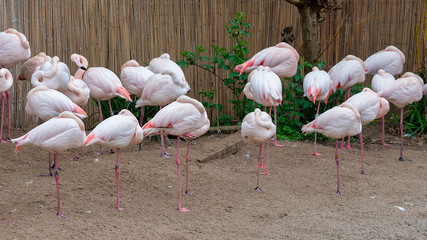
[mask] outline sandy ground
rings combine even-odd
[[[285,148],[270,147],[270,176],[261,176],[262,194],[253,190],[256,184],[258,146],[245,144],[239,151],[224,158],[203,163],[196,161],[212,153],[217,143],[225,141],[227,134],[203,136],[193,143],[190,158],[190,189],[195,192],[195,196],[183,195],[183,207],[192,210],[186,213],[178,212],[177,179],[175,157],[165,160],[160,157],[160,144],[156,141],[143,140],[143,151],[139,152],[136,146],[129,146],[121,151],[120,166],[120,205],[127,210],[121,212],[115,209],[115,154],[93,156],[99,146],[89,146],[78,150],[81,160],[72,161],[73,151],[60,155],[59,164],[62,169],[59,174],[62,213],[69,217],[64,220],[56,216],[56,192],[54,177],[45,178],[38,175],[47,173],[47,153],[33,147],[23,147],[17,155],[13,153],[14,145],[10,143],[0,144],[1,155],[0,168],[0,239],[235,239],[427,239],[427,147],[425,143],[406,138],[404,155],[413,160],[409,162],[399,162],[399,136],[388,136],[387,141],[393,144],[383,152],[380,147],[376,131],[368,129],[365,147],[365,164],[369,175],[360,174],[360,152],[358,143],[353,143],[354,150],[340,150],[341,189],[345,196],[336,195],[335,143],[331,141],[321,142],[318,150],[324,156],[314,157],[310,154],[313,150],[312,142],[295,142],[281,141]],[[23,135],[28,129],[13,129],[12,137]],[[185,162],[185,142],[181,142],[181,162]],[[167,151],[176,154],[176,139],[171,139],[173,146]],[[182,171],[184,177],[185,164]]]

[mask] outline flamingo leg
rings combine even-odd
[[[340,192],[339,176],[339,165],[338,150],[338,139],[336,139],[336,149],[335,158],[337,170],[337,193],[340,195],[344,195],[344,194]]]
[[[48,167],[49,171],[49,174],[43,174],[39,176],[43,177],[48,177],[52,176],[52,172],[51,161],[51,154],[49,151],[49,163]]]
[[[4,111],[4,103],[5,93],[1,93],[1,102],[2,106],[1,119],[0,134],[0,142],[4,143],[8,141],[6,141],[2,140],[3,132],[3,127]]]
[[[317,153],[317,149],[316,151],[317,145],[316,147],[317,143],[317,132],[315,132],[315,136],[314,149],[314,153],[312,153],[312,155],[317,156],[321,156],[322,154]],[[316,118],[318,116],[320,107],[320,101],[319,101],[316,114]]]
[[[403,106],[401,109],[400,123],[401,135],[401,149],[400,154],[399,161],[411,161],[411,160],[403,158]]]
[[[7,139],[8,141],[11,140],[10,136],[10,132],[11,118],[10,103],[10,94],[8,89],[6,92],[7,103],[8,107],[8,124]]]
[[[161,157],[164,159],[169,159],[168,155],[172,155],[170,154],[166,152],[165,153],[164,138],[164,132],[162,131],[160,131],[161,145]],[[160,111],[162,108],[162,106],[160,106]]]
[[[113,116],[114,114],[113,110],[112,109],[111,102],[109,99],[108,101],[110,112],[110,116]]]
[[[58,156],[59,156],[57,152],[55,154],[55,167],[54,172],[56,184],[57,196],[57,216],[61,217],[62,218],[66,218],[66,216],[61,214],[60,211],[60,198],[59,185],[59,181],[58,164]]]
[[[188,140],[188,141],[186,157],[186,184],[185,193],[194,196],[192,195],[196,195],[194,194],[196,193],[189,191],[188,184],[188,177],[189,173],[188,175],[189,167],[189,152],[191,141],[191,139]]]
[[[144,108],[142,105],[141,109],[140,120],[140,125],[142,128],[143,123],[144,113]],[[139,143],[139,151],[142,151],[142,143]]]
[[[266,164],[265,168],[266,166],[266,171],[263,173],[261,174],[266,175],[270,175],[270,173],[268,171],[268,167],[269,163],[268,165],[269,151],[269,140],[267,140],[266,149]]]
[[[350,144],[351,140],[350,141],[350,136],[348,136],[347,148],[346,146],[347,149],[354,149],[352,148],[351,148]],[[348,95],[347,100],[350,98],[351,94],[351,87],[349,87],[348,90]]]
[[[100,124],[103,120],[103,116],[101,107],[101,103],[100,99],[97,99],[98,103],[99,113],[99,122]],[[102,146],[100,146],[100,150],[99,152],[94,154],[95,156],[98,155],[103,155],[103,151]]]
[[[344,101],[345,101],[349,98],[347,98],[349,87],[346,91],[345,89],[344,97]],[[341,146],[340,147],[341,149],[345,149],[344,144],[345,142],[343,137],[342,139]]]
[[[261,167],[266,167],[263,163],[263,147],[261,150],[261,160],[259,164],[258,162],[258,166]],[[261,144],[263,144],[262,142]]]
[[[79,158],[77,155],[77,149],[74,150],[74,155],[73,160],[78,160]]]
[[[384,138],[385,130],[385,126],[384,121],[385,123],[384,117],[383,115],[382,120],[382,136],[381,140],[382,148],[383,152],[385,149],[384,147],[386,146],[390,146],[390,145],[385,143],[385,136]]]
[[[180,139],[178,135],[177,140],[177,149],[176,158],[176,162],[178,173],[178,193],[179,197],[178,210],[182,212],[187,212],[190,210],[181,207],[181,189],[180,172],[180,168],[179,151],[179,145]]]
[[[363,156],[364,158],[363,149],[363,141],[362,132],[360,132],[360,137],[359,135],[360,140],[361,152],[361,157],[362,163],[361,170],[361,174],[368,174],[368,173],[364,171],[364,160]]]
[[[117,151],[117,156],[115,168],[116,178],[116,188],[117,194],[116,205],[116,209],[117,209],[121,211],[125,210],[123,209],[125,208],[120,208],[119,205],[119,158],[120,148],[118,148]]]
[[[260,146],[260,150],[258,160],[258,165],[257,169],[258,167],[257,178],[257,185],[255,189],[254,190],[258,192],[264,192],[260,189],[259,185],[260,181],[260,165],[262,157],[263,143],[261,143]]]
[[[277,130],[276,131],[274,138],[274,143],[273,145],[277,147],[284,147],[284,145],[277,144]],[[277,106],[274,106],[274,119],[276,127],[276,130],[277,128]]]

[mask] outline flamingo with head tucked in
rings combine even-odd
[[[1,115],[0,137],[0,142],[7,142],[2,139],[3,135],[3,130],[4,110],[4,102],[5,98],[7,99],[8,115],[8,128],[6,140],[10,140],[10,126],[11,122],[10,103],[10,95],[9,90],[11,87],[13,83],[13,79],[12,75],[8,69],[7,68],[4,68],[0,69],[0,89],[2,110]]]
[[[393,46],[389,46],[384,49],[368,57],[365,61],[365,72],[368,74],[375,74],[381,69],[394,76],[400,74],[403,70],[403,65],[405,62],[405,57],[403,53],[397,47]]]
[[[371,84],[372,90],[378,93],[382,90],[387,87],[395,81],[395,78],[391,74],[386,72],[382,69],[379,69],[377,75],[376,73],[372,79]],[[384,123],[384,116],[382,116],[382,136],[381,141],[382,149],[385,150],[384,147],[389,145],[385,143],[384,132],[385,132]]]
[[[150,77],[145,84],[144,89],[140,98],[136,103],[136,107],[142,107],[147,105],[152,106],[160,106],[160,108],[170,103],[179,97],[179,96],[187,94],[190,90],[188,83],[183,81],[174,71],[170,70],[166,70],[161,74],[155,74]],[[162,146],[161,157],[166,159],[168,157],[164,147],[163,134],[161,133],[161,144]]]
[[[10,28],[0,33],[0,67],[9,69],[13,67],[21,61],[27,60],[31,56],[31,52],[29,43],[26,38],[25,35],[12,28]]]
[[[110,117],[106,119],[97,125],[87,137],[86,141],[84,142],[84,146],[90,145],[95,143],[99,143],[109,148],[117,148],[117,156],[115,168],[116,176],[117,197],[116,200],[116,209],[121,210],[125,210],[119,206],[119,159],[120,149],[124,148],[130,144],[136,144],[140,143],[143,139],[143,133],[141,128],[136,118],[129,110],[123,109],[116,115]]]
[[[10,141],[16,143],[15,153],[17,153],[22,146],[30,144],[37,146],[46,151],[55,153],[55,168],[54,172],[56,184],[57,196],[57,216],[64,218],[67,216],[62,215],[60,211],[59,177],[58,170],[58,158],[59,154],[69,149],[82,146],[86,138],[85,129],[83,122],[71,112],[65,111],[58,116],[51,119],[33,129],[23,136]]]
[[[342,138],[346,136],[351,136],[359,134],[362,130],[361,118],[359,113],[353,105],[345,102],[340,105],[328,110],[320,115],[314,120],[306,125],[302,126],[302,132],[305,133],[318,132],[330,137],[335,138],[336,142],[336,149],[335,158],[337,170],[337,194],[343,195],[340,190],[339,177],[339,169],[338,146],[338,138]]]
[[[40,52],[40,53],[24,62],[25,63],[21,66],[20,73],[17,80],[31,80],[32,74],[40,69],[40,66],[46,62],[51,62],[52,59],[43,52]]]
[[[366,125],[375,119],[382,117],[388,112],[390,108],[389,103],[385,98],[380,97],[378,93],[375,92],[368,88],[364,88],[361,92],[356,94],[349,98],[346,102],[352,104],[360,114],[361,120],[362,125]],[[362,160],[361,173],[365,174],[364,166],[363,151],[363,140],[362,133],[361,131],[359,136],[361,149],[361,158]]]
[[[210,122],[207,116],[206,110],[200,102],[185,95],[182,95],[175,101],[163,108],[148,122],[142,128],[145,136],[153,135],[162,132],[168,134],[177,136],[177,145],[176,162],[178,173],[178,193],[179,197],[178,210],[182,212],[190,211],[181,207],[181,190],[180,171],[179,148],[180,138],[187,138],[188,142],[186,158],[187,166],[186,171],[186,188],[185,193],[192,194],[188,188],[188,167],[189,149],[191,142],[191,140],[202,135],[207,132],[210,126]]]
[[[241,131],[242,137],[244,142],[249,143],[260,143],[260,150],[258,158],[258,166],[257,181],[257,185],[255,189],[258,192],[262,192],[259,186],[260,179],[259,181],[261,159],[263,154],[263,143],[274,135],[276,131],[276,127],[273,123],[270,115],[265,112],[260,112],[262,111],[256,107],[255,111],[250,113],[245,116],[242,122]]]
[[[265,112],[268,105],[270,108],[270,114],[272,105],[274,109],[275,124],[277,124],[277,116],[276,111],[277,107],[282,101],[282,86],[280,78],[268,67],[260,66],[251,72],[248,77],[248,83],[244,86],[243,92],[247,98],[251,99],[264,106],[265,106]],[[266,172],[262,173],[268,175],[269,175],[268,168],[268,145],[269,141],[267,139],[267,147],[266,166],[261,162],[261,167],[266,167]],[[283,147],[283,145],[277,144],[277,137],[275,133],[274,146],[278,146]]]
[[[402,161],[407,161],[408,159],[403,159],[403,108],[407,105],[417,101],[421,100],[423,92],[423,82],[422,78],[415,74],[410,72],[406,72],[401,78],[397,79],[387,87],[386,87],[381,91],[379,92],[379,96],[386,98],[390,102],[394,104],[397,107],[401,109],[400,123],[401,133],[401,148],[399,160]]]
[[[351,87],[357,83],[361,83],[365,81],[365,65],[363,61],[359,58],[355,56],[351,55],[347,55],[344,59],[332,67],[328,73],[330,76],[333,84],[332,86],[333,92],[336,92],[337,88],[341,88],[345,91],[344,100],[345,101],[350,97]],[[351,149],[350,144],[350,137],[349,135],[347,145],[347,149]],[[341,143],[341,148],[344,149],[344,138]]]
[[[70,76],[70,71],[68,67],[65,63],[59,61],[59,58],[56,56],[51,59],[51,62],[46,62],[41,65],[39,70],[34,72],[31,77],[31,83],[33,87],[45,86],[51,89],[63,92],[67,90],[69,84]]]
[[[298,52],[290,45],[284,42],[281,42],[274,46],[266,48],[255,54],[252,58],[245,62],[236,66],[234,70],[240,72],[241,75],[244,72],[249,72],[255,69],[259,66],[267,66],[275,73],[280,77],[291,77],[295,75],[297,71],[299,56]]]
[[[312,72],[308,73],[304,78],[303,85],[304,92],[304,96],[307,96],[315,105],[316,99],[319,102],[317,108],[316,117],[318,116],[320,107],[320,101],[324,100],[326,104],[329,97],[332,92],[332,81],[328,73],[316,67],[313,67]],[[317,132],[315,132],[314,153],[311,154],[315,156],[319,156],[322,154],[317,153],[316,149],[317,137]]]
[[[183,71],[182,70],[174,61],[170,60],[170,55],[167,53],[163,53],[160,57],[152,59],[149,64],[148,69],[154,73],[157,74],[161,74],[166,71],[174,72],[181,81],[186,83],[188,85]]]

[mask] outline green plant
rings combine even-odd
[[[246,61],[245,54],[249,53],[247,46],[251,44],[243,39],[250,36],[249,30],[252,29],[251,25],[243,20],[246,13],[238,12],[231,22],[231,24],[225,26],[229,36],[228,36],[233,42],[231,50],[215,45],[211,45],[212,50],[211,57],[200,55],[207,50],[201,46],[196,46],[195,52],[189,51],[184,51],[179,53],[184,57],[184,60],[178,60],[177,64],[184,68],[191,65],[202,69],[211,73],[223,82],[225,86],[231,89],[235,99],[227,100],[233,104],[233,108],[240,120],[245,116],[247,108],[246,107],[247,101],[246,97],[242,94],[243,89],[247,82],[247,75],[238,73],[233,71],[236,66]],[[227,77],[222,77],[218,71],[221,70],[230,71]]]
[[[219,119],[218,121],[219,115],[219,113],[222,112],[224,105],[216,103],[212,103],[215,97],[215,95],[216,89],[214,89],[210,91],[203,91],[198,93],[208,98],[211,102],[209,102],[201,101],[201,102],[205,108],[206,108],[209,113],[209,119],[212,119],[214,109],[215,110],[217,111],[217,118],[216,123],[219,124]],[[215,125],[214,121],[213,123],[212,121],[211,125]]]

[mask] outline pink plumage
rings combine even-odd
[[[249,72],[255,69],[259,66],[268,66],[275,73],[280,77],[291,77],[295,75],[297,70],[299,55],[297,51],[291,46],[284,42],[282,42],[274,46],[266,48],[255,54],[252,58],[245,62],[235,67],[235,71],[241,72]]]
[[[46,62],[41,65],[39,70],[37,70],[32,74],[31,79],[31,83],[33,87],[41,86],[45,86],[51,89],[63,92],[67,90],[69,84],[70,76],[70,71],[68,67],[65,63],[59,61],[59,58],[56,56],[51,59],[51,62]]]
[[[382,69],[379,69],[377,75],[376,73],[372,79],[371,84],[372,90],[378,93],[379,92],[394,82],[395,80],[394,76],[389,73],[388,73]]]
[[[1,111],[1,116],[0,137],[0,142],[6,142],[4,141],[3,140],[3,130],[4,110],[4,102],[5,98],[7,99],[8,115],[8,128],[7,135],[6,139],[9,140],[10,138],[10,128],[11,120],[10,101],[10,97],[9,90],[11,87],[13,83],[13,78],[11,73],[8,69],[4,68],[0,68],[0,85],[1,103],[2,113]]]
[[[58,154],[72,148],[76,148],[82,146],[86,138],[84,123],[72,113],[67,111],[62,113],[57,117],[51,119],[33,129],[23,136],[12,140],[16,145],[15,152],[18,152],[20,148],[25,145],[31,144],[49,152],[56,152],[55,165],[55,177],[57,193],[57,215],[61,217],[66,217],[60,213],[59,179],[58,168]]]
[[[148,69],[154,73],[157,74],[161,74],[167,70],[175,73],[180,80],[188,85],[188,82],[187,82],[183,71],[182,70],[174,61],[170,60],[170,55],[166,53],[165,53],[160,56],[160,57],[152,59],[149,64],[149,65]]]
[[[141,96],[143,90],[146,82],[150,76],[154,75],[154,73],[147,68],[145,67],[140,66],[138,62],[134,60],[129,60],[122,66],[121,71],[120,77],[123,85],[128,91],[129,93],[134,95],[137,96]]]
[[[66,96],[62,93],[43,86],[41,86],[31,89],[27,95],[27,100],[25,110],[30,116],[34,116],[38,117],[44,121],[57,116],[64,111],[68,111],[72,112],[81,118],[88,117],[84,110],[74,103]]]
[[[26,38],[25,35],[12,28],[10,28],[5,31],[0,33],[0,67],[11,68],[21,61],[23,61],[27,59],[31,56],[31,52],[29,43]]]
[[[403,69],[403,65],[405,62],[405,56],[397,47],[393,46],[388,46],[388,47],[368,57],[365,61],[365,72],[369,74],[375,74],[381,69],[393,75],[397,75],[401,73]]]
[[[345,90],[358,83],[361,83],[365,81],[365,71],[364,73],[365,66],[364,62],[359,58],[352,55],[347,55],[344,59],[332,67],[328,73],[330,76],[333,83],[332,88],[334,93],[338,88]]]
[[[200,102],[187,96],[181,96],[174,102],[161,109],[152,119],[143,126],[144,136],[153,135],[163,131],[168,134],[175,135],[177,136],[177,146],[176,161],[178,173],[178,195],[179,197],[178,210],[182,212],[187,212],[188,210],[181,207],[181,193],[180,170],[179,149],[180,137],[188,138],[188,144],[186,158],[187,167],[186,182],[186,188],[185,192],[191,194],[188,189],[188,159],[191,140],[206,133],[210,126],[210,122],[207,116],[206,110]]]
[[[43,52],[40,52],[40,53],[24,62],[22,66],[21,67],[19,77],[18,75],[18,80],[31,80],[32,75],[35,71],[39,70],[41,65],[46,62],[50,62],[51,60],[52,59]]]

